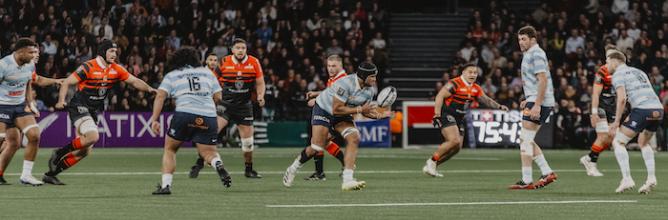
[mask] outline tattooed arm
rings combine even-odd
[[[481,96],[479,96],[477,100],[484,105],[490,107],[494,109],[499,109],[504,111],[508,111],[508,107],[505,106],[500,104],[486,95],[487,94],[482,93]]]

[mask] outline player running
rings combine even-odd
[[[2,174],[4,173],[14,155],[21,145],[23,133],[17,127],[12,127],[6,129],[6,137],[0,148],[0,174],[0,185],[8,185]],[[37,150],[29,149],[32,145],[26,143],[26,150],[24,153],[24,172],[21,176],[31,176],[32,171],[31,164],[34,164],[34,160]],[[37,86],[44,87],[56,84],[61,84],[63,80],[61,79],[53,79],[46,77],[40,76],[33,72],[31,82]],[[34,99],[28,101],[28,97],[31,97],[35,94],[31,87],[30,83],[27,87],[26,99],[29,104],[32,114],[26,115],[34,117],[39,116],[39,112],[34,105]],[[39,55],[37,55],[33,60],[33,66],[37,62]],[[27,129],[24,129],[24,132],[30,132],[31,127]],[[42,182],[35,179],[35,183]]]
[[[522,179],[508,188],[513,189],[534,189],[543,187],[553,182],[557,179],[557,175],[553,172],[545,158],[541,149],[534,141],[535,136],[543,123],[548,123],[555,103],[552,79],[549,71],[548,62],[545,52],[541,49],[537,43],[537,33],[533,26],[524,26],[518,32],[518,39],[521,51],[524,52],[521,67],[524,95],[526,99],[519,106],[523,109],[522,126],[520,133],[520,144],[522,168]],[[539,167],[542,174],[537,183],[533,184],[532,169],[532,159]]]
[[[347,75],[343,68],[342,59],[339,55],[332,55],[327,58],[327,69],[329,77],[327,81],[327,87],[330,87],[333,83]],[[338,159],[342,167],[344,166],[344,154],[339,145],[345,145],[345,140],[339,135],[335,133],[330,133],[329,141],[325,150],[331,155]],[[324,162],[324,151],[320,151],[313,157],[315,165],[315,172],[310,176],[305,178],[305,180],[326,180],[323,164]],[[307,93],[308,102],[308,106],[311,107],[315,106],[316,98],[322,91],[311,91]]]
[[[156,195],[167,195],[171,193],[173,174],[176,168],[176,152],[184,141],[192,141],[203,158],[210,163],[217,172],[224,186],[231,187],[231,178],[229,174],[224,168],[222,161],[216,147],[218,140],[218,129],[216,119],[216,108],[214,102],[220,102],[222,98],[221,92],[222,90],[211,70],[201,66],[197,52],[194,48],[184,47],[175,52],[170,67],[171,71],[167,74],[161,83],[154,101],[153,115],[150,119],[152,129],[156,134],[161,132],[163,126],[157,120],[162,110],[165,100],[168,96],[176,99],[176,107],[174,115],[171,121],[169,131],[165,137],[164,151],[162,163],[162,181],[157,190],[152,193]]]
[[[629,156],[626,148],[626,144],[639,133],[638,143],[641,149],[641,153],[645,163],[647,171],[647,178],[645,184],[641,186],[638,192],[644,194],[648,193],[657,185],[657,181],[655,173],[655,167],[654,152],[648,142],[662,122],[664,113],[663,105],[654,91],[647,74],[640,70],[626,65],[626,58],[624,54],[618,51],[614,51],[607,56],[606,62],[609,70],[613,73],[612,84],[617,94],[615,120],[610,125],[610,136],[614,135],[614,139],[612,142],[613,149],[623,177],[616,192],[620,193],[633,188],[635,184],[632,178],[629,163]],[[630,113],[621,127],[620,126],[623,111],[624,112],[627,99],[631,107]]]
[[[374,118],[379,118],[386,117],[386,110],[370,104],[377,91],[375,87],[378,71],[375,65],[371,63],[365,62],[358,67],[356,74],[349,75],[336,81],[332,86],[324,90],[316,99],[316,104],[313,109],[312,114],[312,130],[311,145],[302,150],[300,154],[286,170],[283,177],[283,182],[284,186],[291,187],[297,171],[304,163],[311,159],[317,152],[325,150],[322,146],[327,144],[329,132],[333,130],[341,135],[346,141],[345,167],[342,176],[343,180],[341,188],[345,191],[356,190],[360,190],[366,186],[366,181],[358,181],[353,178],[353,173],[358,147],[360,140],[360,134],[354,124],[352,115],[362,113],[365,117]]]
[[[195,163],[191,168],[189,175],[190,178],[197,178],[202,168],[203,170],[204,164],[204,158],[200,155],[198,155],[198,157]],[[218,66],[218,58],[216,54],[212,53],[208,54],[205,60],[205,64],[208,69],[212,71],[212,73],[215,71]],[[218,129],[218,133],[221,133],[220,132],[223,128],[222,124],[224,119],[218,115],[217,119]]]
[[[425,165],[422,169],[424,173],[433,177],[440,177],[444,176],[436,171],[437,166],[448,160],[459,152],[462,148],[465,128],[464,119],[465,114],[469,110],[471,103],[477,101],[485,105],[494,109],[499,109],[504,111],[508,111],[507,107],[498,103],[486,95],[482,89],[476,82],[480,68],[473,64],[466,64],[462,69],[461,76],[448,82],[438,93],[435,99],[434,113],[433,122],[434,126],[441,129],[441,133],[445,141],[440,145],[431,158],[427,160]]]
[[[223,89],[222,94],[223,101],[221,105],[217,106],[219,119],[219,130],[228,125],[230,121],[237,124],[241,140],[241,147],[245,162],[245,177],[250,178],[263,178],[253,168],[253,152],[254,148],[253,127],[253,107],[251,101],[251,90],[254,88],[259,106],[264,107],[265,82],[263,76],[263,71],[259,59],[247,54],[247,45],[245,40],[238,38],[233,40],[232,49],[233,55],[229,55],[223,58],[215,72]],[[196,165],[192,167],[190,176],[195,179],[202,167],[196,161]]]
[[[97,57],[85,62],[73,73],[65,79],[59,91],[59,100],[55,108],[62,109],[66,107],[70,118],[76,129],[77,137],[63,147],[55,150],[49,160],[49,171],[45,173],[42,180],[46,183],[57,185],[65,185],[56,176],[65,170],[73,166],[90,153],[94,144],[99,140],[99,136],[97,124],[98,116],[98,112],[102,111],[104,107],[104,101],[107,97],[110,90],[116,83],[123,81],[135,88],[142,91],[150,93],[155,93],[156,91],[143,81],[130,74],[125,68],[116,63],[118,46],[110,40],[103,40],[98,47]],[[75,84],[79,85],[77,91],[67,105],[65,99],[69,86]]]
[[[23,131],[28,140],[24,156],[23,171],[18,181],[22,184],[36,186],[43,185],[43,182],[35,178],[32,174],[32,170],[40,141],[40,130],[33,115],[34,113],[27,103],[31,103],[33,97],[25,95],[31,90],[29,85],[35,70],[35,64],[33,61],[39,54],[39,49],[37,43],[28,38],[19,38],[14,46],[15,50],[12,54],[4,57],[0,61],[0,141],[4,141],[7,136],[7,131],[9,128],[11,136],[7,140],[11,142],[18,142],[18,130],[10,129],[15,127]],[[8,147],[2,152],[2,160],[3,168],[0,172],[0,184],[8,183],[2,178],[4,169],[16,150],[8,149],[19,143],[8,143]]]

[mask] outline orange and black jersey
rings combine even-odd
[[[223,89],[222,94],[224,101],[233,104],[248,104],[251,100],[251,92],[255,86],[256,79],[263,77],[263,72],[259,60],[252,56],[248,55],[243,60],[239,61],[232,55],[228,55],[221,60],[221,65],[216,69],[215,73]]]
[[[451,87],[449,88],[449,92],[451,95],[444,100],[444,111],[461,115],[465,114],[468,109],[476,102],[479,97],[483,95],[483,90],[478,84],[474,83],[469,85],[468,83],[464,81],[460,76],[455,79],[450,81]]]
[[[346,74],[345,71],[340,71],[342,72],[336,73],[338,74],[333,77],[329,78],[326,84],[327,87],[329,87],[334,84],[337,80],[342,78],[346,76],[347,76],[347,72]]]
[[[114,63],[105,65],[103,61],[99,58],[92,59],[84,63],[73,73],[79,82],[77,91],[71,101],[78,104],[83,104],[89,107],[101,108],[112,86],[120,81],[124,81],[128,79],[130,75],[126,69],[119,65]]]
[[[596,85],[601,85],[603,88],[600,95],[600,101],[599,99],[600,106],[605,108],[608,107],[614,107],[615,103],[616,97],[612,84],[612,74],[610,74],[606,65],[602,65],[596,73],[594,83]]]

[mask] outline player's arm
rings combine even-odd
[[[156,89],[156,96],[154,100],[153,107],[152,115],[150,119],[149,120],[151,124],[151,127],[154,133],[157,134],[160,132],[161,127],[160,123],[156,122],[163,108],[164,104],[165,101],[168,95],[166,91],[162,89],[158,89],[157,91]]]
[[[545,72],[540,72],[536,74],[538,81],[538,93],[535,102],[534,106],[541,106],[544,100],[546,91],[547,89],[547,73]]]
[[[442,123],[440,119],[443,105],[443,101],[447,98],[451,96],[454,91],[454,85],[450,82],[448,82],[440,89],[435,98],[434,113],[433,119],[432,119],[434,126],[439,128],[442,127]]]
[[[40,115],[39,111],[36,107],[35,105],[35,101],[33,98],[33,94],[32,83],[28,83],[26,87],[25,95],[26,97],[26,103],[27,103],[24,110],[27,112],[32,112],[34,113],[36,117],[40,117]]]
[[[264,97],[265,95],[265,82],[263,77],[259,77],[257,78],[256,79],[256,85],[257,100],[260,107],[263,107],[265,103]]]
[[[158,91],[157,90],[149,86],[147,83],[140,79],[132,75],[128,75],[128,78],[124,81],[129,84],[133,87],[141,91],[147,92],[150,93],[155,93]]]
[[[309,99],[316,98],[322,91],[309,91],[308,93],[307,91],[306,98]]]
[[[74,85],[80,82],[80,76],[78,76],[82,73],[75,72],[66,78],[61,85],[59,92],[58,102],[55,107],[58,109],[63,109],[66,104],[65,101],[66,96],[70,85]]]
[[[222,104],[222,93],[223,92],[219,91],[213,94],[214,103],[218,104]]]
[[[500,104],[486,95],[483,91],[480,96],[477,98],[478,102],[482,103],[484,105],[494,109],[498,109],[501,110],[506,111],[510,110],[505,106]]]
[[[596,74],[595,79],[595,81],[593,87],[591,106],[591,124],[592,126],[596,126],[597,121],[599,120],[598,115],[598,111],[600,100],[600,96],[602,92],[603,88],[602,81],[602,77],[598,74]],[[611,113],[606,113],[609,114],[613,114]]]
[[[333,102],[332,106],[333,108],[333,112],[331,112],[335,115],[348,115],[360,113],[364,114],[368,114],[371,110],[370,104],[368,103],[364,104],[363,106],[351,107],[346,106],[344,101],[340,100],[337,96],[333,97]]]
[[[56,84],[60,85],[63,83],[64,79],[55,79],[42,76],[39,76],[33,83],[36,85],[40,87],[44,87]]]
[[[392,106],[383,107],[377,106],[373,106],[375,107],[372,107],[371,111],[367,113],[362,113],[363,116],[368,118],[377,119],[387,118],[390,117],[390,107]]]
[[[627,96],[626,91],[624,86],[620,86],[616,88],[617,96],[616,104],[615,119],[614,124],[615,122],[618,126],[619,125],[622,117],[622,113],[624,112],[626,103],[627,101]]]
[[[434,113],[434,117],[440,117],[444,100],[452,95],[452,93],[454,90],[454,86],[452,83],[448,82],[440,89],[435,98]]]

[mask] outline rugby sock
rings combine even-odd
[[[60,160],[56,166],[55,170],[50,170],[49,172],[45,173],[47,176],[55,176],[62,172],[63,171],[73,166],[79,162],[81,160],[76,158],[72,153],[67,153],[62,160]]]
[[[593,144],[590,151],[589,155],[591,162],[592,162],[596,163],[599,157],[599,154],[603,151],[609,147],[609,145],[605,145],[601,146],[594,144]]]
[[[647,179],[656,179],[655,172],[655,165],[654,154],[653,150],[650,145],[646,145],[645,147],[641,148],[641,153],[645,163],[647,171]]]
[[[173,174],[163,173],[162,176],[161,187],[164,188],[172,185]]]
[[[341,150],[339,145],[332,141],[330,141],[326,148],[326,149],[330,155],[331,155],[338,159],[342,166],[344,166],[344,154]]]
[[[245,171],[248,172],[252,171],[253,169],[253,163],[251,162],[245,162]]]
[[[202,156],[198,154],[198,159],[196,161],[195,165],[201,168],[202,167],[204,166],[204,160]],[[213,167],[215,163],[211,163],[211,164]]]
[[[435,152],[431,158],[432,161],[437,162],[440,160],[440,156],[439,154]]]
[[[353,181],[353,170],[351,169],[344,169],[342,174],[343,182]]]
[[[298,162],[300,163],[300,166],[305,163],[313,157],[314,156],[308,156],[306,152],[306,149],[303,149],[300,154]]]
[[[527,184],[533,183],[531,182],[533,181],[532,174],[532,167],[522,167],[522,181]]]
[[[629,161],[629,156],[625,146],[619,144],[618,145],[616,141],[613,141],[614,148],[614,152],[622,174],[623,178],[628,179],[626,178],[630,179],[631,177]]]
[[[324,156],[323,152],[319,152],[313,157],[315,164],[315,169],[316,173],[320,174],[324,172],[323,167],[324,160]]]
[[[553,172],[545,158],[543,154],[536,156],[533,158],[534,162],[538,165],[541,171],[542,175],[547,175]]]
[[[21,177],[25,177],[33,175],[32,174],[32,170],[34,163],[33,161],[24,160],[23,163],[23,168]]]
[[[70,152],[76,150],[81,149],[83,148],[80,137],[77,137],[74,139],[69,143],[63,147],[56,150],[55,152],[58,158],[61,158],[66,154]]]

